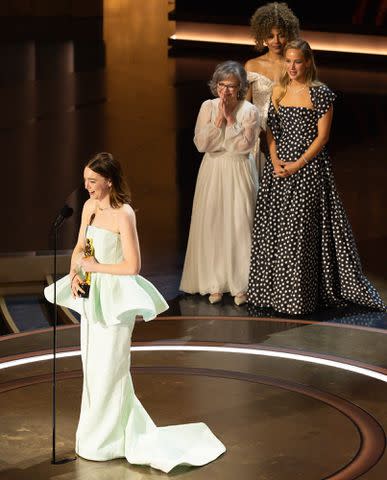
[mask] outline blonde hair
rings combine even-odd
[[[300,50],[304,57],[305,61],[309,62],[309,65],[306,70],[306,84],[309,86],[317,86],[322,84],[317,78],[317,70],[314,59],[313,53],[309,43],[302,39],[296,39],[286,44],[284,50],[284,57],[289,49],[293,49]],[[276,110],[278,110],[279,103],[286,93],[290,80],[287,70],[285,65],[282,73],[279,79],[278,83],[279,87],[278,92],[275,98],[273,98],[273,103]]]

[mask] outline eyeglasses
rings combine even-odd
[[[240,85],[230,84],[226,84],[222,82],[219,82],[217,85],[219,88],[223,90],[223,89],[234,90],[238,88],[239,86]]]

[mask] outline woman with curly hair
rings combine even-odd
[[[244,99],[248,88],[246,72],[240,63],[233,61],[227,61],[217,66],[209,84],[212,94],[217,98],[204,101],[200,109],[195,128],[194,142],[198,150],[205,153],[199,171],[195,191],[189,237],[180,289],[191,294],[199,293],[203,295],[208,294],[210,303],[218,303],[222,298],[223,293],[230,292],[237,306],[245,303],[248,277],[251,243],[251,233],[256,199],[257,183],[255,164],[251,153],[259,133],[259,114],[256,107]]]
[[[330,159],[326,147],[329,137],[333,114],[333,103],[336,96],[328,87],[317,80],[312,50],[306,41],[299,39],[287,44],[284,50],[286,70],[274,88],[268,114],[267,133],[270,160],[265,165],[257,201],[256,215],[254,223],[248,295],[248,302],[255,309],[269,307],[278,312],[294,315],[311,313],[318,308],[329,306],[343,306],[354,304],[380,311],[386,311],[386,307],[375,289],[363,274],[351,228],[335,185]]]
[[[258,8],[250,20],[252,35],[255,41],[256,48],[259,52],[258,56],[247,61],[245,65],[248,76],[250,87],[246,98],[259,108],[261,115],[261,124],[262,134],[255,147],[254,152],[259,176],[261,176],[265,160],[266,142],[265,135],[268,107],[273,84],[277,82],[284,64],[283,57],[283,49],[287,42],[296,39],[299,35],[299,20],[285,3],[272,2]]]

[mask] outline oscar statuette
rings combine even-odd
[[[89,296],[91,281],[91,273],[86,271],[84,281],[80,284],[80,286],[84,293],[80,292],[80,297],[84,298],[88,298]],[[86,243],[84,251],[84,258],[94,256],[94,251],[93,240],[90,238],[86,238]]]

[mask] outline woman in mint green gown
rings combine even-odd
[[[84,204],[78,240],[72,255],[70,273],[56,283],[57,303],[81,313],[81,344],[83,375],[83,387],[80,417],[76,435],[76,451],[79,456],[90,460],[101,461],[124,457],[132,464],[148,465],[166,472],[181,464],[199,466],[211,462],[225,451],[225,447],[204,423],[195,423],[162,427],[157,427],[135,395],[130,373],[130,350],[131,338],[136,316],[142,316],[145,321],[151,320],[169,307],[166,301],[151,283],[139,275],[140,265],[140,254],[134,212],[130,205],[130,197],[119,163],[108,153],[103,152],[90,159],[84,171],[85,187],[91,196]],[[90,289],[88,298],[81,297],[83,290],[82,284],[86,273],[90,273]],[[53,283],[44,292],[47,299],[53,303]],[[92,245],[93,255],[85,257],[85,247],[87,239]]]

